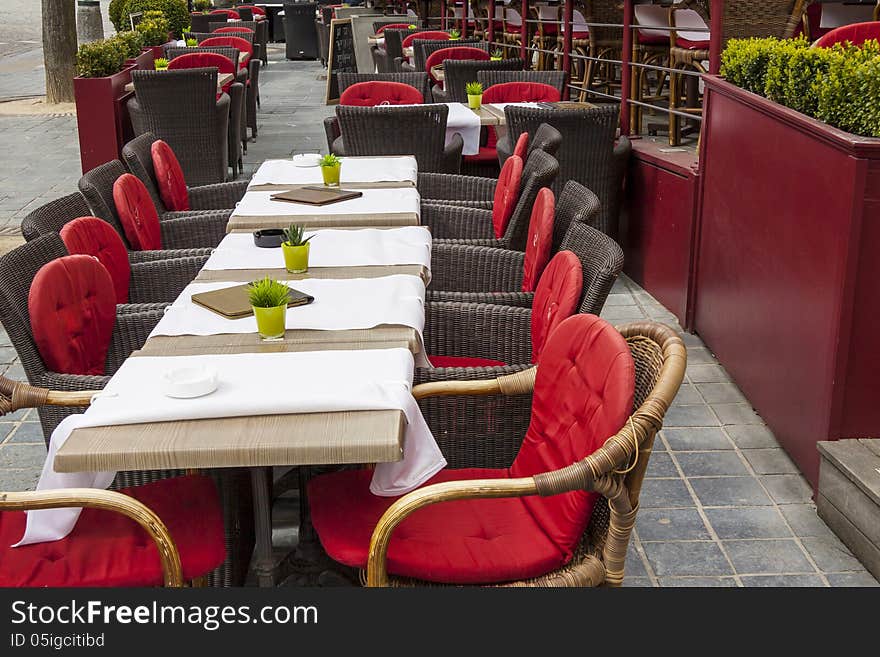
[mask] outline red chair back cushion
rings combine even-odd
[[[420,104],[424,101],[420,91],[410,85],[396,82],[384,81],[368,81],[354,84],[346,88],[340,97],[339,104],[353,106],[404,105]]]
[[[582,290],[583,282],[583,272],[581,262],[572,251],[560,251],[553,258],[545,269],[536,288],[531,317],[532,362],[538,362],[547,341],[555,328],[564,320],[575,313]]]
[[[125,233],[132,250],[158,250],[162,248],[160,227],[158,214],[150,196],[144,184],[132,174],[124,174],[115,181],[113,188],[113,195],[114,203]]]
[[[534,291],[550,258],[555,208],[555,199],[552,191],[548,188],[542,188],[538,194],[531,214],[524,260],[524,272],[522,289],[525,293]]]
[[[28,298],[29,315],[34,339],[43,361],[50,371],[67,374],[84,375],[104,375],[106,357],[116,317],[116,295],[110,274],[94,257],[85,255],[70,255],[49,262],[38,271],[31,285]]]
[[[816,47],[829,48],[838,43],[849,42],[856,46],[860,46],[866,41],[874,39],[880,40],[880,21],[872,21],[847,25],[833,29],[819,39],[816,43]]]
[[[229,19],[240,19],[240,15],[236,11],[228,9],[216,9],[210,12],[211,15],[215,15],[226,14]]]
[[[488,61],[490,57],[489,53],[479,48],[463,46],[445,48],[435,51],[428,56],[425,66],[425,70],[434,83],[438,82],[431,72],[431,68],[440,64],[449,59],[456,60],[469,60]]]
[[[213,30],[212,34],[225,34],[244,33],[255,34],[254,30],[246,27],[238,26],[230,26],[226,27],[223,27]]]
[[[78,254],[92,256],[98,259],[111,276],[115,291],[115,299],[118,304],[128,303],[131,271],[127,250],[119,235],[109,223],[95,217],[80,217],[66,224],[59,233],[69,254]]]
[[[635,376],[634,363],[626,341],[614,327],[598,317],[582,314],[568,318],[559,325],[549,339],[539,362],[533,397],[531,422],[519,452],[510,469],[511,477],[525,477],[562,468],[585,458],[602,446],[606,440],[621,429],[632,410]],[[570,559],[588,523],[597,495],[582,490],[548,497],[530,496],[521,499],[551,541]]]
[[[393,24],[388,24],[381,26],[376,32],[377,35],[382,33],[387,29],[407,29],[410,25],[407,23],[391,23]]]
[[[494,230],[496,238],[501,238],[504,234],[519,197],[523,167],[523,160],[516,156],[511,156],[505,162],[500,173],[494,196],[492,217]]]
[[[198,45],[201,47],[229,47],[238,49],[241,52],[246,53],[253,58],[253,47],[251,43],[245,39],[240,37],[232,36],[215,36],[204,40]],[[239,69],[247,67],[249,61],[240,61],[239,65]]]
[[[523,132],[518,138],[514,148],[513,154],[519,157],[525,161],[528,151],[529,134],[527,132]]]
[[[186,211],[190,210],[187,185],[179,162],[170,146],[162,140],[156,140],[151,147],[151,155],[160,196],[167,209],[171,211]]]
[[[406,36],[402,42],[402,47],[405,48],[410,47],[415,39],[430,40],[440,41],[441,40],[449,40],[449,35],[447,32],[437,31],[425,31],[423,32],[417,32]]]
[[[241,9],[251,9],[254,15],[260,15],[264,16],[267,14],[263,8],[251,5],[239,5],[238,8]]]
[[[560,101],[561,97],[558,89],[548,84],[529,82],[508,82],[491,85],[483,93],[483,103],[541,102],[555,102]]]
[[[218,53],[196,51],[179,56],[169,61],[167,69],[172,70],[213,67],[218,69],[218,73],[236,73],[234,63],[228,58]],[[223,92],[228,93],[231,85],[234,81],[234,79],[221,87]]]

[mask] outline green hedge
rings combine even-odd
[[[844,130],[861,136],[880,137],[880,43],[869,41],[859,47],[839,44],[831,48],[812,48],[804,38],[786,40],[753,38],[749,39],[731,39],[722,56],[721,74],[731,83]]]
[[[149,46],[158,46],[168,42],[169,22],[160,11],[150,11],[144,13],[143,19],[136,26],[135,31],[142,35],[144,43]]]
[[[118,32],[130,30],[129,14],[138,12],[161,11],[169,24],[170,29],[177,38],[190,26],[190,17],[186,0],[111,0],[108,10],[110,19]]]
[[[111,38],[82,44],[78,47],[77,58],[77,74],[82,77],[105,77],[119,72],[122,68],[127,57],[127,47],[124,41],[115,38]]]

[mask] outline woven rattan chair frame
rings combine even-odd
[[[136,136],[150,131],[168,143],[177,155],[188,183],[195,186],[225,181],[228,167],[228,127],[231,100],[225,93],[217,100],[217,68],[196,68],[161,72],[142,70],[131,71],[136,96],[128,101],[128,108]]]
[[[523,61],[517,58],[496,61],[462,60],[447,60],[444,64],[444,71],[445,79],[443,87],[435,86],[433,92],[435,102],[454,102],[463,103],[468,101],[465,89],[465,85],[470,82],[478,81],[481,73],[485,71],[522,71]]]
[[[194,33],[208,33],[211,31],[209,26],[211,22],[218,23],[227,18],[225,15],[190,14],[191,29],[187,32]]]
[[[253,58],[262,62],[266,52],[268,36],[267,27],[260,25],[266,21],[239,21],[232,23],[209,23],[209,31],[215,36],[220,36],[224,35],[233,36],[240,36],[247,39],[254,47],[254,51]],[[253,30],[253,34],[241,32],[231,33],[222,33],[218,34],[214,31],[225,27],[241,27]],[[264,40],[263,31],[266,32]]]
[[[367,586],[437,586],[407,578],[388,577],[385,563],[388,545],[396,526],[408,515],[427,505],[450,500],[531,495],[551,496],[577,490],[596,491],[600,496],[578,550],[570,562],[558,570],[532,579],[507,583],[503,586],[557,587],[580,586],[620,586],[623,581],[627,548],[638,510],[641,489],[656,434],[662,427],[665,415],[682,383],[687,363],[686,349],[680,337],[669,327],[653,322],[641,322],[618,327],[628,343],[635,363],[634,411],[622,428],[589,457],[556,471],[521,479],[473,482],[464,481],[426,486],[404,496],[395,502],[379,521],[372,537],[365,580]],[[511,376],[499,377],[468,393],[453,382],[414,388],[414,395],[424,401],[438,394],[449,395],[461,389],[461,395],[486,394],[494,396],[513,396],[530,393],[534,386],[534,369]],[[484,463],[470,462],[469,467],[487,467]],[[455,458],[447,446],[447,458]]]
[[[463,46],[479,48],[488,52],[488,44],[476,39],[461,39],[457,41],[429,40],[414,39],[412,44],[413,50],[413,63],[402,62],[401,67],[403,71],[425,71],[426,62],[429,56],[435,51],[447,48]]]
[[[527,82],[547,84],[558,90],[561,96],[564,92],[565,82],[565,73],[560,71],[516,70],[498,70],[482,69],[477,74],[477,80],[483,85],[484,91],[493,85],[514,82]]]
[[[345,140],[345,151],[347,155],[415,155],[419,171],[457,173],[460,166],[462,142],[458,134],[448,146],[444,146],[448,108],[444,105],[423,105],[419,106],[387,106],[367,107],[337,106],[336,112],[342,134]]]
[[[384,57],[386,61],[385,66],[387,72],[396,72],[403,70],[399,67],[403,57],[402,48],[402,42],[405,37],[415,31],[401,28],[386,29],[383,33],[385,38]]]
[[[530,133],[527,154],[530,154],[534,150],[542,150],[547,153],[556,156],[562,143],[563,138],[560,132],[546,123],[542,123],[534,133]],[[513,148],[508,135],[499,139],[496,145],[499,163],[502,167],[507,159],[512,154]]]
[[[89,206],[84,196],[79,192],[74,192],[45,204],[28,213],[21,222],[21,231],[25,240],[29,241],[43,234],[59,231],[64,225],[73,219],[91,214]]]

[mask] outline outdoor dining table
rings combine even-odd
[[[417,162],[413,156],[343,156],[340,174],[340,181],[342,186],[348,189],[357,189],[409,187],[414,188],[417,182]],[[320,166],[304,166],[295,159],[265,160],[254,174],[248,186],[248,191],[281,191],[306,186],[324,184]],[[297,155],[299,159],[309,155]]]
[[[218,73],[217,80],[217,89],[218,93],[221,91],[223,86],[233,81],[235,76],[231,73]],[[130,82],[125,85],[124,89],[126,92],[130,92],[134,91],[134,82]]]

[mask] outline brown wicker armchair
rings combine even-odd
[[[136,95],[127,102],[135,135],[151,132],[168,143],[177,155],[187,181],[192,185],[202,185],[226,181],[228,165],[228,125],[230,113],[230,98],[225,93],[217,100],[217,68],[156,71],[139,70],[131,71]]]
[[[76,218],[90,215],[90,208],[84,196],[79,192],[74,192],[43,205],[28,213],[21,222],[21,234],[27,242],[43,234],[51,232],[58,232],[67,223]]]
[[[465,89],[465,85],[471,82],[480,80],[480,74],[484,72],[505,71],[522,71],[523,61],[519,58],[496,61],[464,60],[447,60],[444,64],[444,72],[445,78],[443,86],[435,85],[432,90],[434,102],[443,103],[451,102],[462,103],[467,102],[467,95]]]
[[[599,88],[603,94],[612,94],[615,87],[619,87],[619,65],[613,62],[620,60],[623,42],[623,27],[608,27],[607,25],[623,25],[623,3],[619,0],[589,0],[586,20],[590,23],[589,34],[589,56],[596,59],[588,61],[584,78],[583,89],[580,94],[580,101],[590,100],[589,91]]]
[[[488,44],[476,39],[460,39],[457,41],[451,42],[447,40],[427,40],[415,39],[412,44],[413,50],[413,64],[400,60],[398,67],[402,71],[416,71],[421,72],[425,71],[426,63],[429,56],[435,51],[447,48],[460,46],[475,47],[488,51]]]

